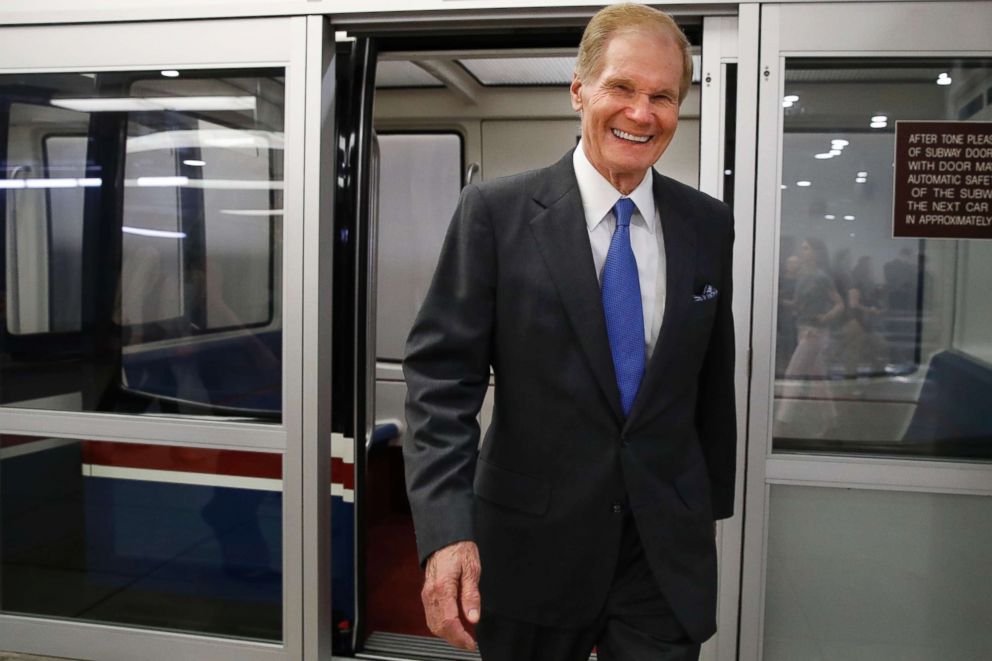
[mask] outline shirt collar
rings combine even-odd
[[[585,154],[580,140],[573,153],[573,165],[583,205],[587,227],[590,232],[610,214],[617,200],[622,196],[607,179],[602,176],[589,161]],[[642,181],[628,197],[634,202],[645,226],[652,235],[655,231],[655,203],[653,193],[653,173],[649,169]]]

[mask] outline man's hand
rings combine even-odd
[[[479,622],[481,609],[480,596],[478,584],[481,571],[477,545],[470,541],[462,541],[440,549],[429,557],[426,564],[425,581],[421,594],[428,626],[431,632],[456,647],[467,650],[475,650],[477,644],[465,628],[464,621],[473,625]]]

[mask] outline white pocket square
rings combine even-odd
[[[693,300],[696,302],[700,302],[710,300],[715,298],[718,294],[718,290],[711,285],[706,285],[703,290],[701,294],[693,295]]]

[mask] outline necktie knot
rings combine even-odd
[[[633,212],[635,208],[634,202],[629,198],[624,197],[619,199],[614,206],[614,212],[616,219],[617,227],[625,227],[629,226]]]

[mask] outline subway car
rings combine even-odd
[[[577,145],[581,129],[567,96],[582,28],[601,3],[472,0],[149,3],[8,1],[0,13],[0,494],[0,649],[91,659],[477,659],[430,636],[420,607],[421,574],[403,476],[404,340],[428,288],[449,221],[463,187],[551,164]],[[734,259],[739,448],[736,516],[719,524],[719,633],[704,646],[702,659],[714,660],[987,659],[992,652],[992,327],[992,171],[992,66],[992,6],[965,2],[685,2],[669,6],[692,45],[694,76],[674,140],[655,168],[730,204],[737,220]],[[938,153],[931,166],[973,174],[947,197],[970,205],[961,231],[896,229],[900,133],[926,130],[934,141],[965,132],[980,136],[973,154]],[[483,431],[491,422],[495,375],[478,418]]]

